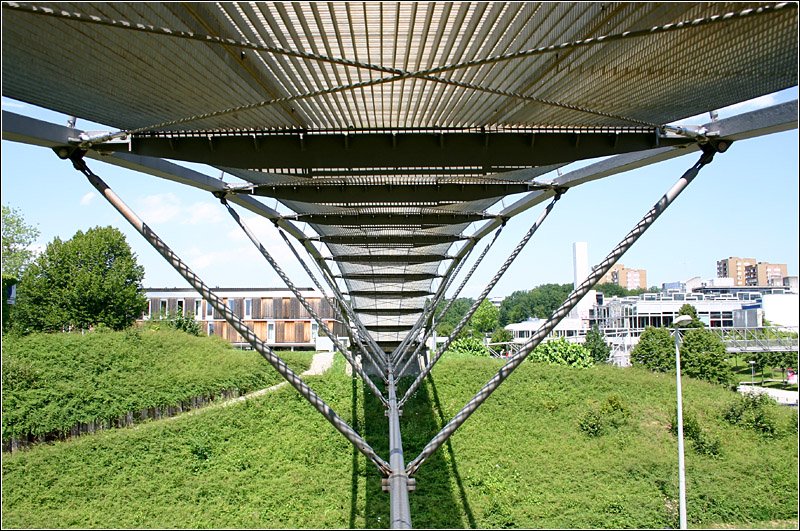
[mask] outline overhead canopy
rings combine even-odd
[[[509,194],[553,195],[552,183],[536,179],[560,166],[577,160],[696,143],[693,135],[671,134],[663,125],[797,85],[797,5],[793,3],[546,3],[470,2],[398,3],[8,3],[3,4],[2,95],[108,126],[125,134],[82,139],[86,148],[211,164],[247,182],[228,192],[277,198],[315,231],[311,236],[326,247],[356,311],[375,338],[389,350],[407,334],[430,293],[476,240],[472,224],[497,225],[488,208]]]

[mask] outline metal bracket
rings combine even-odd
[[[661,138],[691,138],[696,139],[700,142],[706,142],[711,137],[719,136],[719,131],[709,131],[703,126],[681,126],[665,125],[660,129],[659,136]]]
[[[408,477],[407,480],[408,491],[413,493],[416,489],[416,482],[415,478]],[[381,480],[381,487],[383,492],[389,492],[389,485],[390,477],[383,477]]]

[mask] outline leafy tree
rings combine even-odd
[[[529,291],[516,291],[504,300],[501,306],[498,319],[501,326],[526,320],[531,317],[548,318],[566,299],[573,289],[572,284],[543,284]]]
[[[141,283],[144,273],[121,232],[113,227],[96,227],[85,232],[79,231],[70,240],[62,241],[57,238],[47,245],[46,249],[25,271],[19,283],[15,308],[12,317],[14,327],[21,332],[85,329],[102,324],[115,330],[123,329],[131,325],[147,306]]]
[[[643,332],[637,344],[634,348],[631,354],[631,362],[635,365],[640,365],[657,372],[666,372],[675,369],[675,351],[674,340],[667,329],[663,328],[648,327]]]
[[[491,343],[500,343],[509,342],[513,340],[513,336],[512,332],[503,328],[498,327],[493,333],[491,339]]]
[[[540,318],[549,318],[562,303],[566,300],[573,288],[572,284],[545,284],[533,289],[530,294],[532,313],[530,316]]]
[[[683,334],[681,346],[681,372],[688,376],[717,383],[726,384],[731,380],[732,374],[726,359],[726,348],[721,339],[711,331],[703,329],[692,329]]]
[[[3,275],[19,279],[21,274],[33,258],[33,252],[28,248],[40,234],[37,228],[26,224],[22,216],[17,209],[2,205],[2,269]]]
[[[678,314],[680,316],[688,316],[693,320],[688,323],[681,325],[680,329],[681,328],[704,328],[705,324],[701,321],[698,318],[697,312],[695,307],[688,303],[684,303],[680,308]]]
[[[603,363],[607,361],[611,353],[611,349],[604,339],[604,335],[600,332],[599,327],[595,324],[587,333],[584,344],[584,347],[589,350],[595,363]]]
[[[474,302],[472,298],[457,298],[453,303],[448,311],[440,318],[436,324],[436,333],[445,337],[450,335]],[[437,306],[437,313],[444,309],[448,301],[441,301]]]
[[[592,354],[582,345],[569,342],[564,337],[544,342],[538,345],[529,355],[529,359],[534,361],[545,362],[551,364],[564,365],[573,367],[586,368],[593,366]]]
[[[509,324],[526,320],[531,315],[528,302],[529,296],[529,292],[524,290],[514,292],[503,300],[500,307],[498,319],[500,326],[505,326]]]
[[[499,312],[498,308],[487,299],[484,299],[479,305],[469,322],[470,329],[471,328],[482,336],[494,330],[498,325],[498,320]]]

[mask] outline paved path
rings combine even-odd
[[[278,389],[288,384],[286,380],[264,389],[262,389],[234,398],[218,402],[214,402],[203,407],[191,410],[186,413],[170,417],[166,419],[175,419],[187,415],[193,415],[216,408],[225,407],[242,402],[246,400],[258,397]],[[334,357],[334,352],[317,352],[314,355],[309,369],[300,374],[303,376],[310,376],[324,374],[332,365]]]
[[[782,390],[762,387],[749,385],[739,385],[736,390],[743,394],[767,394],[781,405],[785,405],[798,406],[798,392],[794,391]]]

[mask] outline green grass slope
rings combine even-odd
[[[2,346],[3,417],[2,432],[4,445],[11,437],[38,436],[67,431],[78,423],[114,420],[128,412],[157,407],[177,406],[195,397],[212,397],[224,390],[251,391],[269,386],[283,380],[257,352],[232,349],[228,343],[218,338],[197,337],[172,329],[131,329],[123,332],[99,332],[87,334],[35,334],[23,337],[4,336]],[[303,371],[310,365],[311,353],[288,353],[286,360],[294,370]]]
[[[390,498],[381,490],[379,473],[292,389],[287,386],[257,399],[172,420],[148,422],[134,429],[117,429],[3,456],[3,527],[172,528],[387,528]],[[601,366],[583,370],[525,362],[419,471],[416,491],[410,495],[413,526],[420,528],[654,528],[677,527],[677,441],[668,429],[675,402],[675,379],[638,370]],[[694,416],[704,433],[721,441],[717,457],[698,453],[688,441],[686,453],[687,502],[690,527],[797,519],[797,411],[783,408],[772,411],[780,432],[771,438],[725,423],[720,414],[736,395],[724,389],[689,379],[684,381],[685,409]],[[450,417],[489,379],[501,363],[496,359],[444,359],[406,407],[402,419],[406,460],[411,460]],[[345,375],[339,357],[333,369],[323,376],[309,378],[310,385],[386,459],[387,420],[369,392]],[[590,436],[580,427],[594,412],[608,424],[600,436]]]

